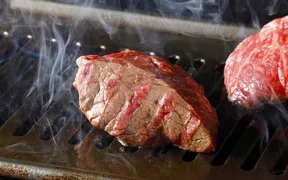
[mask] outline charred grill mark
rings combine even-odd
[[[150,88],[150,85],[143,84],[145,85],[136,86],[134,89],[133,94],[130,99],[127,103],[127,106],[117,115],[116,119],[117,119],[113,128],[113,131],[109,133],[114,136],[119,135],[123,133],[126,126],[127,126],[130,119],[132,115],[140,106],[143,100],[144,100],[148,93]]]
[[[121,110],[125,104],[125,101],[122,101],[121,103],[121,107],[117,113],[115,113],[114,117],[112,117],[109,119],[105,119],[104,126],[105,128],[109,123],[109,122],[113,120],[118,116],[121,111]],[[124,97],[125,96],[123,92],[120,91],[120,95],[118,96],[123,96]],[[112,100],[107,102],[107,106],[109,105],[108,102],[109,103],[114,99],[110,99]],[[103,113],[105,113],[107,109],[106,107]],[[119,93],[118,91],[117,93]]]
[[[158,102],[157,106],[158,106],[153,117],[149,123],[146,127],[147,131],[148,129],[147,135],[149,136],[143,136],[140,138],[144,141],[149,140],[146,138],[150,138],[156,135],[159,128],[163,127],[165,119],[169,119],[170,116],[169,116],[174,110],[174,99],[172,94],[168,94],[170,95],[164,95]]]

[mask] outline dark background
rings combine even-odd
[[[247,26],[260,27],[273,19],[287,15],[288,15],[288,0],[85,0],[49,0],[52,1],[70,4],[86,5],[87,6],[103,7],[111,9],[116,9],[124,11],[129,11],[154,15],[157,15],[190,20],[207,21],[217,23],[228,23],[245,25]]]

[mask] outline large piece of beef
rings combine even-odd
[[[103,129],[111,135],[116,137],[123,145],[130,146],[140,146],[161,145],[164,143],[172,143],[184,149],[199,152],[209,152],[215,149],[215,141],[218,125],[218,121],[216,113],[209,103],[204,94],[203,88],[198,84],[180,67],[169,63],[161,58],[130,50],[126,50],[119,53],[112,54],[101,57],[93,55],[83,56],[77,59],[78,70],[75,81],[73,85],[78,89],[80,106],[81,110],[91,122],[94,127]]]
[[[287,99],[288,93],[288,20],[288,16],[286,17],[274,20],[263,27],[260,32],[249,37],[240,43],[227,59],[224,71],[224,76],[225,84],[228,94],[228,98],[233,102],[250,109],[260,107],[265,102],[280,102]]]

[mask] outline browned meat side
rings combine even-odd
[[[155,56],[151,56],[131,50],[127,50],[122,52],[108,55],[101,57],[93,55],[85,56],[80,57],[77,61],[79,68],[73,85],[78,89],[80,106],[81,110],[91,122],[94,127],[103,129],[116,138],[125,146],[141,146],[160,145],[164,143],[172,143],[184,149],[199,152],[209,152],[215,149],[215,141],[218,125],[218,121],[216,113],[204,95],[204,91],[202,87],[193,80],[183,69],[178,66],[169,64],[167,61]]]

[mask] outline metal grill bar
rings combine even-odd
[[[201,84],[205,87],[206,94],[212,105],[216,108],[220,121],[219,133],[217,139],[217,148],[215,153],[207,154],[201,154],[180,150],[179,148],[168,145],[166,147],[146,148],[124,147],[115,139],[102,130],[92,128],[90,124],[78,109],[77,94],[71,86],[76,72],[75,58],[81,54],[95,53],[104,54],[115,52],[124,47],[120,38],[115,42],[103,34],[98,34],[96,43],[92,41],[93,30],[85,32],[79,48],[74,40],[65,52],[66,63],[63,67],[63,71],[56,73],[63,78],[62,84],[56,82],[57,87],[51,98],[51,94],[46,95],[49,84],[42,83],[43,92],[34,91],[28,94],[34,84],[40,57],[25,50],[19,49],[1,68],[7,72],[0,74],[7,83],[3,83],[4,89],[0,98],[0,137],[6,137],[0,139],[0,175],[34,178],[38,177],[78,179],[104,178],[119,179],[140,179],[144,178],[155,179],[211,179],[236,177],[234,179],[286,179],[288,174],[284,172],[288,161],[286,156],[287,146],[284,136],[275,140],[276,134],[281,134],[287,125],[284,117],[276,110],[268,107],[267,112],[274,112],[281,124],[272,124],[264,119],[272,120],[276,117],[265,117],[265,110],[255,113],[246,111],[230,104],[223,94],[223,62],[228,54],[216,54],[233,45],[219,40],[203,38],[196,38],[173,34],[162,33],[156,34],[164,40],[164,52],[160,55],[181,66]],[[27,69],[19,73],[12,71],[11,66],[14,62],[21,67],[21,63],[17,64],[19,59],[26,65]],[[270,131],[267,139],[261,149],[256,148],[261,144],[264,132],[260,127],[265,123]],[[130,48],[151,53],[152,49],[144,45],[135,46],[135,42]],[[49,48],[52,58],[55,54],[57,45],[49,42]],[[8,77],[11,73],[18,77],[12,83]],[[249,168],[244,171],[240,168],[246,163]],[[132,32],[130,36],[137,38],[137,34]],[[27,42],[23,47],[30,48]],[[255,152],[257,156],[253,160]]]

